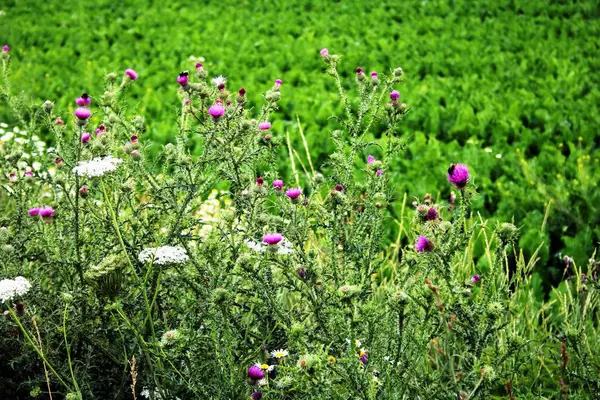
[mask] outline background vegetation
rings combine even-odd
[[[210,74],[230,74],[230,89],[245,85],[250,99],[256,105],[262,91],[277,78],[284,80],[281,113],[275,116],[274,132],[283,138],[288,130],[293,144],[301,150],[296,115],[300,120],[318,167],[333,147],[326,133],[335,123],[326,117],[340,111],[333,87],[324,74],[308,73],[324,68],[316,54],[324,46],[345,56],[342,78],[352,77],[354,65],[379,72],[389,65],[401,65],[410,76],[400,99],[412,107],[401,129],[413,136],[407,151],[398,158],[394,180],[399,200],[406,191],[408,201],[434,187],[440,187],[439,198],[448,196],[447,186],[443,186],[443,166],[451,161],[462,161],[472,166],[481,195],[474,205],[476,211],[505,221],[514,218],[521,231],[520,245],[530,255],[543,240],[538,267],[547,285],[556,284],[563,272],[562,256],[569,254],[579,265],[586,262],[600,236],[597,182],[600,178],[598,152],[600,115],[596,112],[600,103],[599,71],[600,26],[596,1],[421,1],[343,2],[303,1],[270,2],[240,1],[182,2],[109,1],[82,2],[67,0],[59,2],[3,1],[1,8],[5,13],[0,18],[0,41],[11,45],[13,56],[12,87],[39,101],[55,99],[59,110],[73,108],[72,99],[82,92],[103,93],[98,76],[126,65],[139,71],[141,84],[131,88],[131,107],[145,116],[149,126],[142,142],[166,143],[175,136],[174,111],[179,109],[174,71],[193,68],[190,56],[203,57]],[[1,108],[0,119],[14,123],[6,108]],[[549,213],[543,230],[545,212]]]

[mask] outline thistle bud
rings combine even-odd
[[[51,114],[52,111],[54,106],[54,103],[49,100],[46,100],[43,104],[42,108],[47,114]]]

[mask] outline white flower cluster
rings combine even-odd
[[[197,234],[201,237],[206,239],[214,227],[221,219],[221,215],[222,211],[229,210],[231,209],[231,199],[225,198],[222,206],[222,197],[219,199],[219,190],[213,189],[206,200],[201,203],[198,209],[194,214],[194,216],[202,221],[202,225],[198,230]]]
[[[263,253],[268,250],[276,253],[282,255],[289,255],[294,253],[293,244],[284,238],[281,242],[275,245],[270,245],[250,239],[244,241],[248,248],[258,253]]]
[[[152,399],[157,400],[163,400],[163,397],[160,392],[156,391],[150,392],[150,391],[147,387],[143,387],[143,389],[140,394],[143,398],[150,399],[152,394]],[[173,400],[182,400],[178,397],[174,397],[176,398]]]
[[[38,172],[45,177],[47,173],[41,171],[43,166],[38,159],[45,157],[46,149],[46,143],[42,140],[37,135],[33,135],[29,138],[28,132],[16,127],[11,128],[5,123],[0,123],[0,152],[5,158],[9,157],[9,153],[19,154],[19,158],[15,165],[19,170],[21,178],[25,171],[34,171]]]
[[[19,276],[14,279],[4,279],[0,281],[0,302],[9,301],[15,297],[24,295],[30,290],[31,286],[30,282],[24,277]]]
[[[185,249],[181,247],[166,246],[162,246],[157,248],[147,248],[141,251],[138,257],[139,261],[143,263],[148,263],[153,261],[154,264],[161,265],[178,264],[187,262],[189,258]]]
[[[79,162],[78,166],[73,168],[73,172],[80,176],[93,177],[99,177],[104,175],[105,173],[115,171],[119,165],[123,160],[118,158],[114,158],[110,155],[105,157],[98,157],[93,159],[89,161],[85,161]]]
[[[212,79],[212,83],[216,86],[218,86],[227,82],[227,80],[224,76],[220,75]]]

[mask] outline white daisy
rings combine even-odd
[[[79,162],[78,166],[73,168],[73,172],[80,176],[93,177],[99,177],[104,175],[105,173],[115,171],[119,165],[123,160],[118,158],[114,158],[111,156],[104,157],[98,157],[93,159],[89,161],[85,161]]]
[[[153,264],[161,265],[178,264],[187,262],[189,258],[185,249],[181,247],[166,246],[162,246],[157,248],[147,248],[141,251],[138,257],[139,261],[143,263],[148,263],[153,260]]]
[[[227,80],[224,76],[220,75],[212,79],[212,83],[216,86],[218,86],[227,82]]]
[[[271,351],[271,356],[274,358],[281,359],[287,357],[289,354],[288,350],[280,349],[272,352]]]

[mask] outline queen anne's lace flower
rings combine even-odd
[[[89,161],[85,161],[79,162],[78,166],[73,168],[73,172],[80,176],[93,177],[99,177],[104,175],[105,173],[115,171],[119,165],[123,160],[118,158],[114,158],[111,156],[104,157],[98,157],[93,159]]]
[[[4,279],[0,281],[0,302],[9,301],[15,297],[22,296],[26,294],[30,290],[31,286],[30,282],[24,277],[19,276],[14,279]]]
[[[141,251],[138,257],[139,261],[143,263],[150,263],[153,259],[153,263],[159,265],[178,264],[187,262],[189,258],[185,249],[181,247],[162,246],[157,248],[147,248]]]

